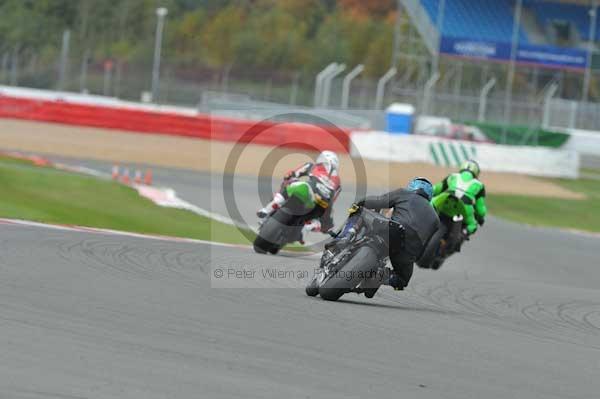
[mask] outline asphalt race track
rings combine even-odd
[[[262,288],[211,288],[223,282],[215,280],[215,271],[277,269],[311,272],[317,264],[314,257],[256,255],[249,249],[0,224],[0,318],[1,328],[0,397],[19,398],[365,398],[597,398],[600,391],[600,270],[598,259],[600,239],[492,220],[455,259],[436,272],[417,270],[408,290],[397,293],[385,286],[373,300],[350,294],[335,304],[308,297],[288,279],[268,278],[250,282],[233,278],[228,284]],[[157,182],[176,187],[183,198],[202,206],[208,200],[216,213],[225,211],[215,200],[222,179],[183,171],[156,171]],[[259,203],[244,187],[255,185],[248,177],[239,182],[240,213],[249,219]],[[353,198],[347,193],[339,208]]]

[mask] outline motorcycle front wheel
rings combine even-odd
[[[372,273],[376,273],[378,265],[378,258],[375,249],[369,246],[363,246],[357,250],[353,257],[349,259],[343,267],[319,286],[319,294],[323,300],[336,301],[343,295],[349,292],[368,276]]]

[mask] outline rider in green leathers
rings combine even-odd
[[[454,216],[461,215],[463,220],[465,239],[477,231],[478,227],[484,224],[487,209],[485,201],[486,194],[484,184],[479,180],[480,168],[477,162],[473,160],[468,160],[461,165],[459,172],[448,175],[445,179],[434,185],[433,197],[431,202],[439,216],[441,224],[438,232],[431,240],[419,263],[420,267],[429,267],[434,258],[439,251],[441,241],[448,232]]]
[[[487,212],[487,208],[485,202],[485,189],[484,184],[478,179],[480,172],[479,164],[473,160],[468,160],[461,165],[459,172],[448,175],[445,179],[434,185],[434,196],[432,200],[432,204],[440,216],[444,215],[451,218],[455,215],[462,215],[468,236],[472,234],[477,230],[478,225],[483,225]],[[462,201],[448,200],[452,196],[457,198]]]

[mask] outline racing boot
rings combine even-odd
[[[285,201],[285,199],[281,193],[275,193],[273,200],[267,204],[264,208],[259,209],[257,212],[257,216],[261,219],[263,219],[272,214],[276,210],[280,208]]]
[[[398,273],[392,271],[389,276],[388,285],[390,285],[394,290],[399,291],[403,291],[407,284],[403,281],[403,280]]]

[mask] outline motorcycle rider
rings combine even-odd
[[[263,208],[257,211],[257,215],[260,219],[264,219],[283,205],[288,198],[286,187],[293,182],[303,176],[315,177],[321,182],[327,185],[334,193],[329,200],[328,206],[324,208],[318,205],[311,213],[311,218],[304,224],[303,233],[309,231],[327,233],[333,226],[333,220],[331,216],[333,205],[341,189],[339,173],[339,159],[336,153],[332,151],[325,150],[320,153],[314,162],[308,162],[297,168],[286,173],[280,191],[274,194],[273,199]]]
[[[430,203],[433,192],[432,183],[427,179],[420,176],[410,181],[406,189],[401,188],[379,196],[369,196],[357,202],[351,210],[357,210],[360,206],[377,211],[387,208],[393,208],[391,219],[401,224],[405,230],[404,242],[397,242],[391,243],[389,256],[393,269],[388,283],[396,290],[403,290],[408,284],[412,276],[414,264],[420,257],[432,237],[439,228],[439,218]],[[347,224],[351,224],[350,219],[340,235],[341,239],[348,232]]]
[[[480,174],[479,164],[474,160],[468,160],[461,164],[458,173],[451,174],[434,186],[432,203],[439,215],[441,224],[440,229],[431,241],[422,258],[418,262],[421,267],[429,267],[440,250],[442,239],[446,236],[455,215],[461,215],[463,219],[464,230],[463,235],[466,240],[477,231],[478,227],[484,224],[487,211],[485,200],[485,186],[478,178]],[[458,198],[462,203],[457,203],[453,198]],[[445,195],[449,193],[453,196]]]

